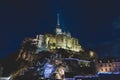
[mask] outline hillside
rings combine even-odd
[[[4,69],[3,72],[3,76],[7,76],[11,74],[13,75],[13,78],[15,78],[20,75],[21,75],[21,73],[26,71],[28,72],[32,70],[27,70],[31,67],[36,65],[35,64],[39,61],[43,63],[46,59],[54,59],[69,58],[76,58],[86,60],[90,60],[90,58],[89,53],[85,52],[74,52],[69,50],[61,49],[61,48],[59,49],[47,51],[42,51],[36,54],[35,52],[36,50],[36,46],[32,44],[31,39],[25,39],[21,45],[20,44],[20,49],[16,52],[15,53],[11,53],[11,55],[5,59],[1,61],[1,63]],[[33,72],[36,72],[34,71],[29,73],[31,76]]]

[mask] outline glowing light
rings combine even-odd
[[[0,80],[10,80],[11,76],[11,75],[8,77],[0,77]]]
[[[54,66],[52,64],[48,63],[47,62],[44,66],[44,76],[45,78],[49,78],[54,69]]]
[[[102,60],[100,60],[100,63],[102,63]]]
[[[94,52],[92,51],[90,51],[90,57],[94,57]]]

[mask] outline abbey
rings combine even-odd
[[[63,32],[60,25],[59,14],[57,16],[57,25],[55,30],[55,34],[47,34],[41,35],[43,34],[37,35],[35,39],[32,40],[35,42],[36,42],[37,49],[36,53],[39,53],[41,51],[47,51],[55,49],[59,49],[60,48],[69,50],[77,52],[82,51],[84,50],[82,49],[80,44],[79,43],[77,38],[72,37],[70,32]]]

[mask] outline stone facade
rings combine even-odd
[[[36,36],[36,38],[32,40],[36,41],[35,42],[38,48],[37,51],[37,53],[44,50],[44,51],[48,51],[54,49],[59,49],[60,48],[69,50],[77,52],[82,51],[84,50],[82,49],[80,44],[78,43],[78,39],[75,38],[70,36],[69,34],[69,36],[66,34],[62,34],[64,33],[60,34],[62,33],[58,34],[54,34],[56,35],[49,34],[41,35],[41,34]]]
[[[96,64],[96,68],[98,73],[116,73],[116,72],[120,73],[120,61],[113,61],[115,60],[111,61],[110,60],[104,61],[106,60],[102,61],[104,60],[99,60]]]
[[[60,48],[69,50],[77,52],[82,51],[84,50],[82,49],[80,44],[78,43],[78,39],[77,39],[73,37],[72,37],[70,32],[63,32],[61,28],[60,29],[61,25],[60,27],[59,13],[57,16],[58,17],[57,22],[57,26],[55,30],[55,34],[54,35],[52,34],[37,35],[35,39],[33,39],[34,43],[36,44],[38,48],[36,52],[36,53],[40,53],[38,52],[45,50],[43,51],[48,51],[54,49],[59,49]]]

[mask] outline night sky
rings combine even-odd
[[[53,33],[56,26],[57,19],[56,17],[58,12],[60,15],[60,21],[61,27],[63,30],[70,31],[72,35],[73,36],[79,39],[80,44],[86,49],[90,49],[96,51],[99,55],[100,56],[104,56],[108,55],[113,56],[118,56],[120,57],[120,10],[120,2],[119,2],[112,0],[113,1],[97,0],[0,0],[0,51],[0,57],[5,57],[11,53],[16,52],[25,37],[34,37],[38,34]]]

